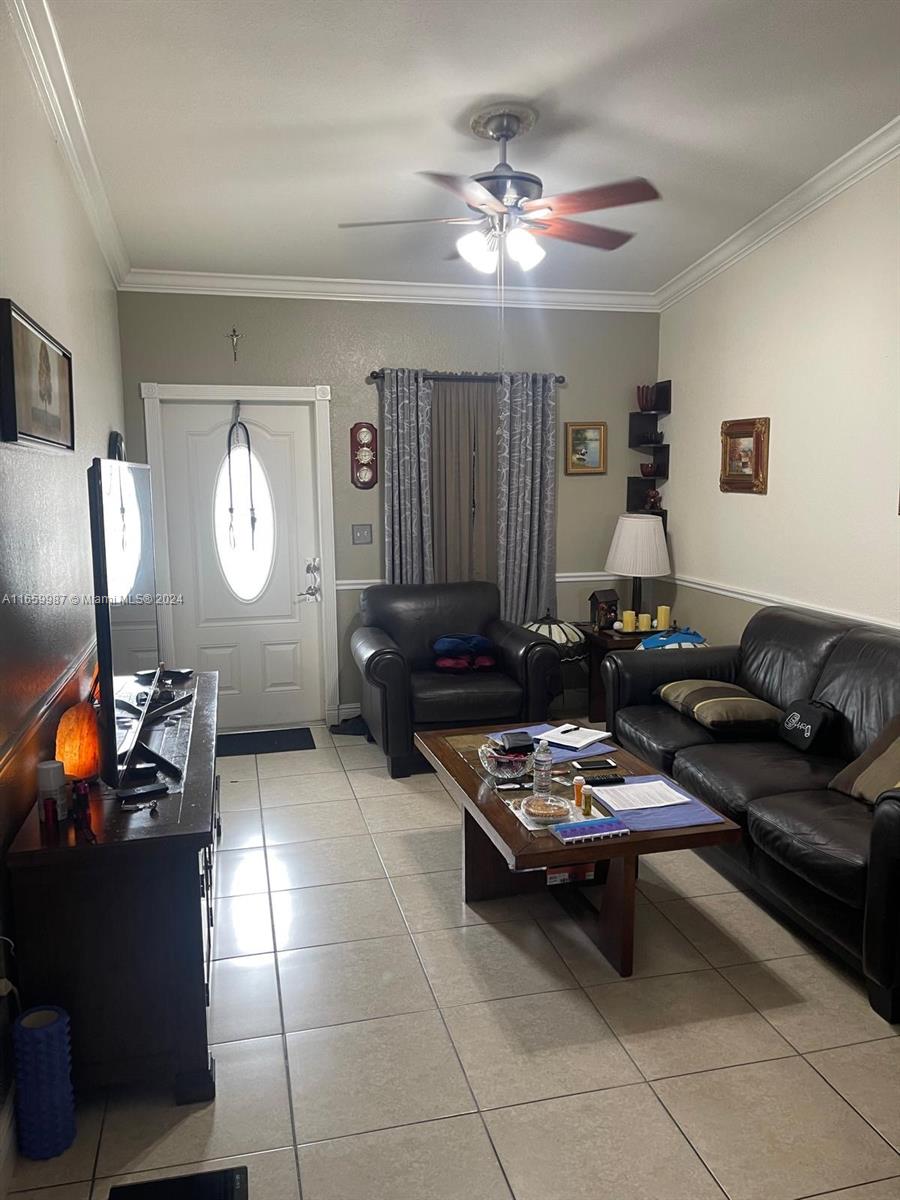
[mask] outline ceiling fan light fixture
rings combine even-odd
[[[520,227],[516,227],[506,235],[506,247],[511,258],[525,271],[531,270],[545,258],[546,253],[531,233]]]
[[[492,247],[487,237],[479,230],[475,230],[459,238],[456,243],[456,248],[462,258],[478,271],[487,274],[492,274],[497,270],[498,254],[496,247]]]

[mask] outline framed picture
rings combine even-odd
[[[720,491],[725,492],[742,492],[763,494],[767,492],[769,434],[770,418],[750,418],[723,422],[721,428],[721,450]]]
[[[74,449],[74,416],[72,382],[72,360],[70,352],[9,299],[0,299],[0,438],[4,441],[33,441],[70,450]]]
[[[569,475],[586,475],[605,474],[607,470],[607,424],[603,422],[565,422],[565,473]]]

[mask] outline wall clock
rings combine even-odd
[[[369,489],[377,483],[378,472],[377,449],[377,429],[371,422],[358,422],[351,427],[350,435],[351,457],[351,482],[359,489]]]

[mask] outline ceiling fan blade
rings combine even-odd
[[[553,217],[620,206],[657,199],[661,197],[654,186],[645,179],[637,177],[609,184],[599,185],[557,195],[527,200],[520,207],[523,212],[550,209]]]
[[[614,250],[629,241],[634,235],[630,233],[559,218],[545,218],[538,224],[526,223],[527,230],[537,236],[546,236],[606,250]]]
[[[339,223],[338,228],[359,228],[413,224],[430,224],[475,225],[480,224],[483,218],[449,217],[447,218],[428,218],[346,223]]]
[[[417,174],[450,191],[472,207],[498,215],[506,213],[508,208],[478,182],[465,176],[424,171]]]

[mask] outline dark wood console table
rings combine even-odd
[[[214,1062],[208,1051],[207,1024],[211,954],[214,849],[221,830],[215,760],[217,674],[211,671],[194,676],[194,700],[180,720],[187,723],[187,758],[180,790],[159,798],[157,817],[146,810],[123,813],[115,796],[92,786],[89,835],[66,822],[58,832],[46,833],[34,807],[8,852],[22,1005],[58,1004],[70,1014],[74,1081],[77,1088],[140,1080],[170,1080],[179,1104],[215,1098]]]

